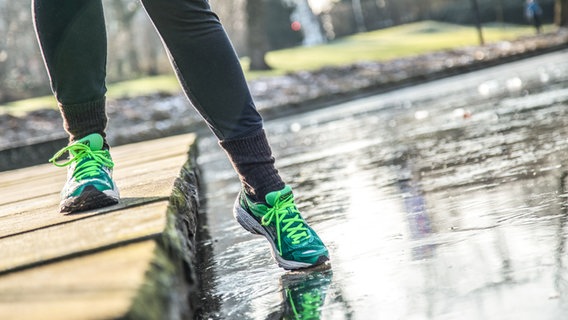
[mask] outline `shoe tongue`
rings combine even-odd
[[[273,207],[277,199],[283,200],[288,197],[291,193],[292,195],[292,191],[290,186],[285,186],[285,188],[281,190],[268,193],[265,197],[266,201],[266,203]]]
[[[100,134],[94,133],[93,133],[79,140],[79,143],[85,144],[85,145],[89,146],[91,150],[95,151],[99,151],[103,148],[104,140]]]

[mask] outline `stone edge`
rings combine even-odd
[[[127,313],[118,319],[192,319],[199,308],[199,289],[197,267],[197,245],[196,240],[199,203],[199,170],[197,166],[197,142],[195,139],[188,150],[188,159],[181,169],[180,174],[176,180],[170,197],[166,215],[166,228],[156,240],[157,245],[154,253],[154,257],[150,263],[146,272],[143,283],[138,290]]]

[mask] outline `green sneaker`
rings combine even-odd
[[[112,179],[112,169],[114,165],[108,150],[103,149],[104,140],[101,135],[96,133],[87,136],[80,140],[58,151],[49,161],[59,167],[69,166],[68,171],[68,179],[61,193],[60,211],[64,213],[68,213],[89,210],[111,205],[118,203],[119,197],[119,191]],[[69,151],[69,159],[61,164],[56,161]]]
[[[329,260],[329,254],[327,249],[315,232],[301,216],[294,202],[294,197],[290,186],[286,186],[283,190],[268,193],[265,197],[267,203],[254,203],[242,190],[237,198],[234,208],[234,215],[238,222],[249,232],[265,236],[271,245],[272,255],[280,267],[289,270],[307,268],[321,264]]]

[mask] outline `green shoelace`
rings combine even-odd
[[[105,166],[112,169],[114,165],[107,150],[99,150],[95,151],[91,150],[89,146],[81,143],[75,143],[64,148],[59,151],[48,161],[59,167],[63,167],[68,166],[75,162],[78,163],[73,173],[73,177],[78,181],[87,177],[93,177],[99,175],[101,167]],[[60,163],[56,162],[65,152],[69,152],[71,156],[67,161]]]
[[[302,239],[308,239],[310,236],[298,211],[294,203],[292,194],[281,201],[279,193],[274,204],[262,218],[261,223],[263,226],[267,226],[274,222],[276,227],[278,243],[278,248],[281,255],[282,253],[281,233],[284,232],[288,238],[292,239],[292,244],[299,244]]]

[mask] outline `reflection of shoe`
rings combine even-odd
[[[241,191],[235,203],[234,214],[238,222],[249,232],[265,236],[271,245],[273,257],[282,268],[290,270],[310,267],[321,264],[329,260],[328,250],[314,231],[301,216],[295,204],[291,188],[287,185],[284,189],[270,193],[265,196],[266,203],[256,203],[249,199],[245,192]]]
[[[281,280],[283,293],[283,297],[285,306],[283,319],[308,319],[313,320],[320,319],[321,315],[321,310],[324,304],[326,294],[332,280],[332,270],[327,270],[322,272],[313,272],[300,275],[289,273],[282,276]]]
[[[61,193],[62,199],[60,206],[61,212],[75,212],[98,208],[111,205],[118,203],[119,197],[118,189],[112,179],[112,169],[114,165],[108,150],[103,149],[104,140],[100,134],[91,134],[76,142],[58,151],[49,161],[60,167],[69,166],[68,171],[68,179]],[[70,158],[66,161],[62,163],[55,162],[66,152],[69,152]]]

